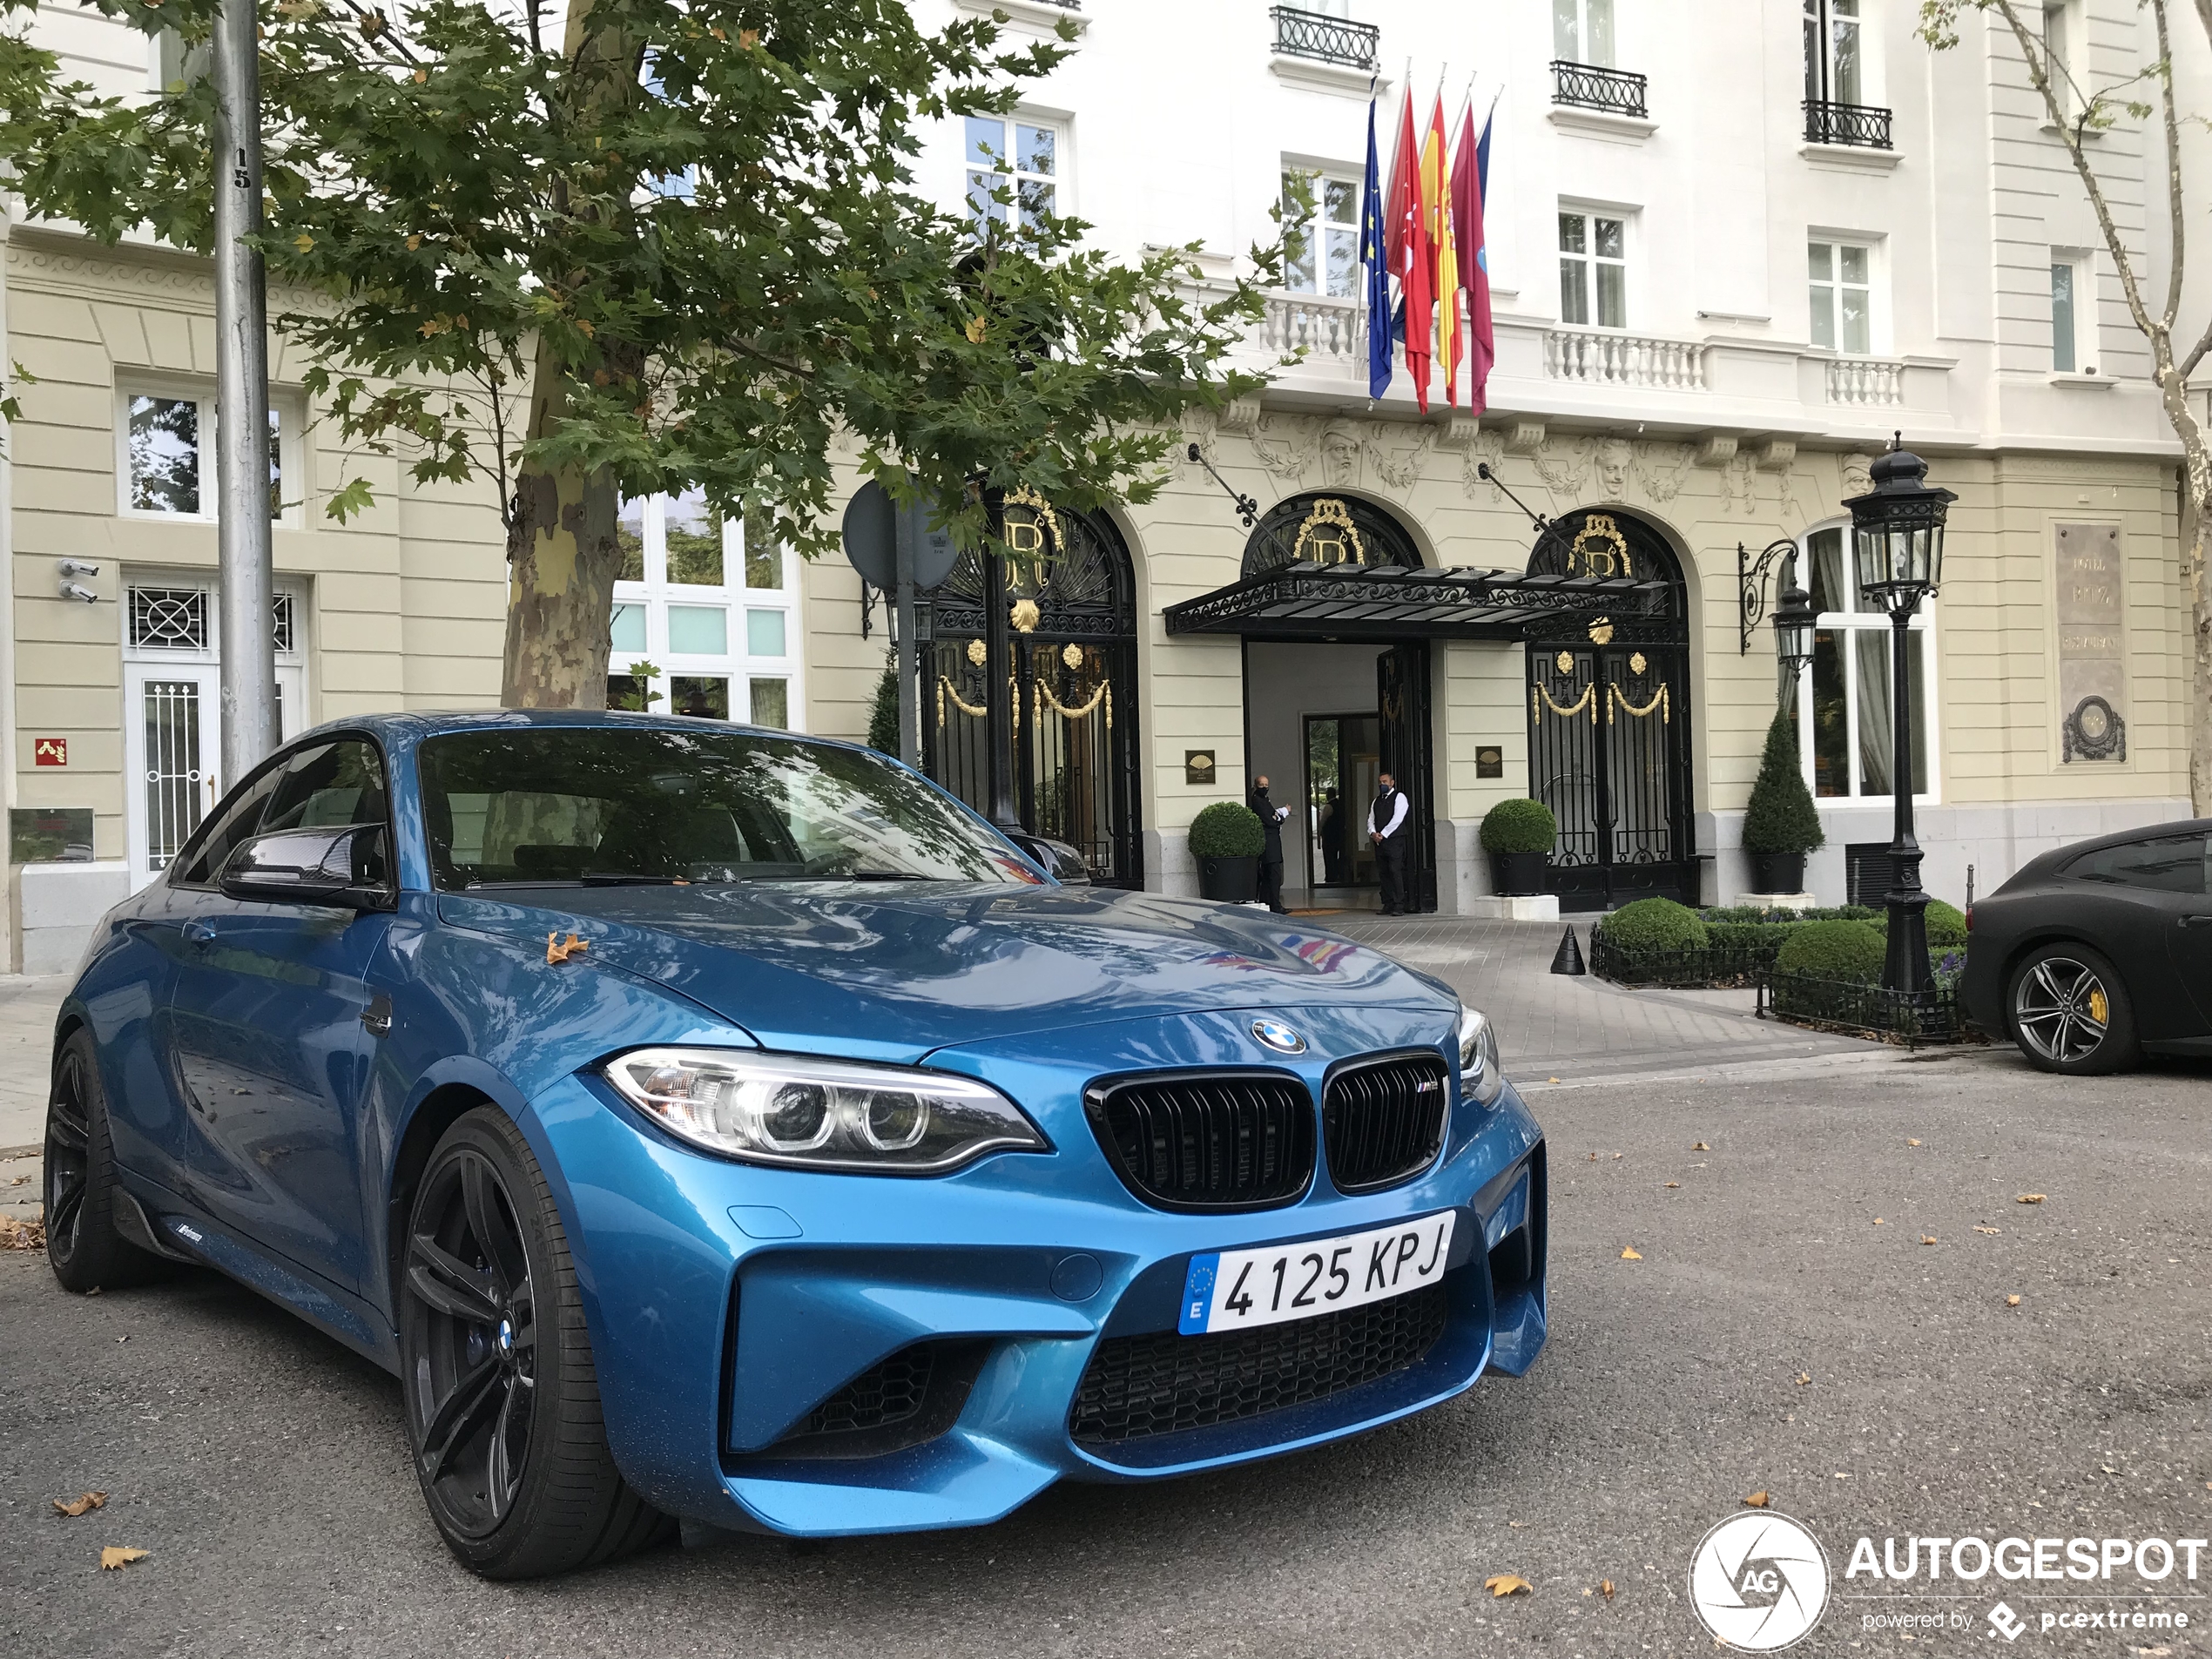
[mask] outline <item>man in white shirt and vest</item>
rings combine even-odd
[[[1393,775],[1385,772],[1379,779],[1379,792],[1367,815],[1367,830],[1375,848],[1381,890],[1382,914],[1392,916],[1406,914],[1406,860],[1410,835],[1410,804],[1406,796],[1395,788]]]

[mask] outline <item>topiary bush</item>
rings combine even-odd
[[[1203,808],[1194,819],[1190,832],[1190,848],[1194,858],[1257,858],[1263,853],[1265,836],[1258,816],[1240,802],[1219,801]]]
[[[1487,853],[1500,854],[1541,853],[1549,854],[1555,844],[1558,832],[1555,816],[1545,804],[1532,799],[1518,798],[1500,801],[1485,814],[1480,831],[1480,844]]]
[[[1608,944],[1630,955],[1656,952],[1703,951],[1710,942],[1707,927],[1694,910],[1671,900],[1656,897],[1634,901],[1606,917],[1602,925]]]
[[[1887,945],[1882,930],[1865,921],[1824,921],[1806,923],[1794,929],[1777,954],[1775,965],[1779,973],[1799,973],[1817,978],[1871,984],[1880,981]]]
[[[1817,806],[1802,778],[1796,730],[1786,711],[1777,712],[1769,728],[1760,767],[1750,797],[1742,831],[1742,845],[1748,853],[1772,854],[1804,853],[1824,846],[1825,839]]]
[[[867,745],[877,752],[896,759],[900,754],[900,744],[898,723],[899,705],[895,649],[888,657],[873,695]]]

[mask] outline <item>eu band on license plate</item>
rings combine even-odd
[[[1456,1211],[1447,1211],[1358,1233],[1291,1244],[1194,1256],[1189,1265],[1177,1329],[1187,1335],[1253,1327],[1302,1318],[1406,1294],[1440,1278],[1448,1261]]]

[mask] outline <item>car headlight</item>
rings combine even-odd
[[[653,1048],[630,1051],[605,1062],[602,1074],[625,1100],[677,1136],[709,1152],[750,1162],[807,1168],[880,1173],[931,1174],[950,1170],[992,1150],[1049,1150],[1049,1144],[1017,1106],[985,1084],[943,1073],[739,1050]]]
[[[1457,1031],[1462,1095],[1487,1106],[1495,1100],[1505,1082],[1495,1030],[1483,1013],[1462,1004]]]

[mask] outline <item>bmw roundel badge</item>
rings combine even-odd
[[[1271,1019],[1260,1019],[1253,1022],[1251,1028],[1252,1034],[1263,1044],[1283,1054],[1296,1055],[1306,1052],[1307,1043],[1304,1036],[1294,1028],[1281,1022]]]

